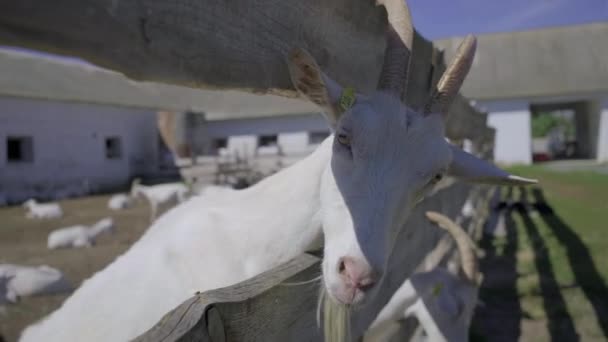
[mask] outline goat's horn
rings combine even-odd
[[[176,144],[175,134],[176,116],[176,112],[162,111],[157,112],[157,126],[161,137],[166,146],[174,153],[177,153]]]
[[[450,106],[461,86],[471,67],[475,54],[477,42],[475,36],[468,35],[459,46],[457,53],[452,62],[441,77],[433,94],[425,107],[425,114],[434,113],[442,113],[446,116]]]
[[[447,231],[455,241],[460,254],[463,272],[468,281],[472,283],[477,284],[479,277],[477,261],[475,253],[475,245],[469,236],[462,228],[447,217],[439,213],[431,211],[427,211],[426,215],[428,219]]]
[[[378,85],[378,89],[386,91],[393,94],[399,99],[407,87],[408,72],[413,43],[414,32],[411,19],[410,12],[405,0],[378,0],[376,4],[385,6],[389,25],[387,33],[387,39],[383,65]]]

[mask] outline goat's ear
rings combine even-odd
[[[505,185],[526,185],[539,183],[534,179],[530,179],[512,175],[505,171],[486,161],[466,152],[455,146],[450,145],[453,153],[453,157],[452,162],[448,170],[448,174],[466,181],[478,183]]]
[[[338,104],[343,88],[322,72],[312,56],[304,50],[300,49],[295,49],[288,55],[288,65],[291,79],[295,88],[309,100],[314,103],[323,108],[326,116],[332,128],[335,128],[341,113]]]

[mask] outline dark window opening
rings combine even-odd
[[[263,135],[258,137],[258,147],[269,146],[276,146],[278,143],[278,139],[277,135]]]
[[[6,154],[7,162],[33,162],[33,137],[7,137],[6,144]]]
[[[120,159],[122,156],[122,148],[121,139],[118,137],[107,137],[105,140],[105,154],[107,159]]]
[[[213,140],[213,145],[216,150],[223,148],[226,148],[228,145],[228,139],[226,138],[217,138]]]

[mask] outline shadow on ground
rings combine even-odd
[[[471,330],[472,340],[479,341],[535,341],[540,340],[563,341],[578,341],[582,339],[577,329],[576,320],[569,312],[567,299],[565,295],[567,286],[558,282],[551,254],[549,245],[545,240],[548,234],[542,235],[539,225],[544,223],[558,243],[558,248],[562,248],[567,255],[567,260],[576,280],[570,287],[578,289],[583,293],[594,313],[602,341],[608,336],[608,289],[592,258],[589,250],[580,237],[560,217],[549,204],[540,188],[533,188],[530,192],[523,188],[517,189],[509,188],[493,208],[493,214],[487,222],[479,247],[483,250],[483,257],[480,261],[480,268],[484,275],[484,279],[480,289],[480,304],[476,311]],[[539,300],[541,313],[530,314],[526,311],[525,300]],[[522,294],[523,278],[533,279],[537,287]],[[522,259],[529,263],[531,271],[522,271]]]

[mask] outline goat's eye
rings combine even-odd
[[[337,136],[337,139],[339,143],[347,147],[350,147],[351,141],[349,136],[348,135],[343,133],[339,133]]]
[[[443,174],[439,173],[437,174],[432,178],[431,183],[434,183],[435,184],[441,181],[443,177]]]

